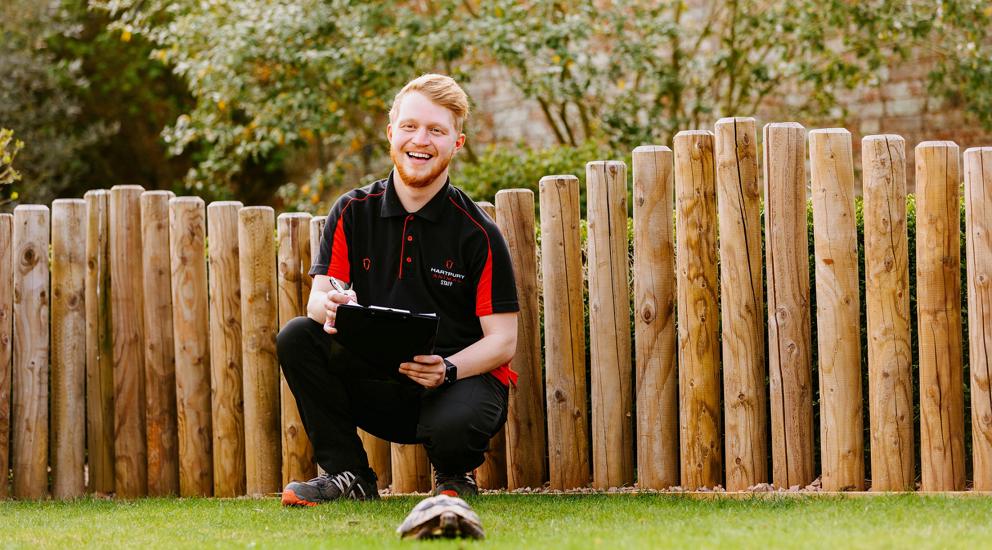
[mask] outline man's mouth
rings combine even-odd
[[[429,160],[433,157],[431,154],[419,152],[407,151],[406,155],[410,158],[418,160]]]

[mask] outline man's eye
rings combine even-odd
[[[434,128],[430,131],[432,131],[432,133],[439,135],[443,133],[441,129],[439,128]]]

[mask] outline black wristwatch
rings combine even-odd
[[[457,366],[447,359],[447,358],[443,359],[446,366],[445,371],[444,380],[441,386],[449,386],[453,384],[457,379]]]

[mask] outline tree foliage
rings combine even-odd
[[[23,147],[23,142],[14,138],[13,132],[6,128],[0,128],[0,189],[20,180],[22,176],[14,167],[14,161],[17,155]],[[5,198],[5,193],[0,190],[0,207],[12,200],[16,200],[17,196],[15,191],[10,198]]]
[[[299,182],[282,190],[283,199],[300,206],[317,207],[341,186],[352,186],[364,175],[380,176],[388,165],[383,132],[387,108],[392,96],[406,80],[428,70],[447,72],[463,81],[479,67],[496,65],[518,93],[538,106],[544,123],[559,145],[575,148],[593,142],[616,152],[643,143],[667,143],[677,130],[704,127],[720,116],[786,112],[805,121],[839,118],[838,99],[845,91],[880,83],[880,70],[894,60],[923,58],[934,68],[929,81],[934,92],[954,99],[992,129],[989,7],[978,0],[875,0],[863,3],[840,0],[729,0],[725,2],[550,0],[392,0],[372,3],[353,0],[239,0],[202,2],[194,0],[89,0],[115,18],[113,28],[123,36],[145,36],[154,46],[153,58],[169,65],[188,85],[196,103],[162,133],[173,154],[193,154],[194,165],[185,178],[193,188],[258,199],[289,179]],[[470,148],[467,161],[480,161]]]

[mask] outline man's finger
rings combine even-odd
[[[414,357],[413,356],[413,360],[419,363],[426,364],[435,364],[439,363],[443,361],[442,357],[438,355],[418,355]]]

